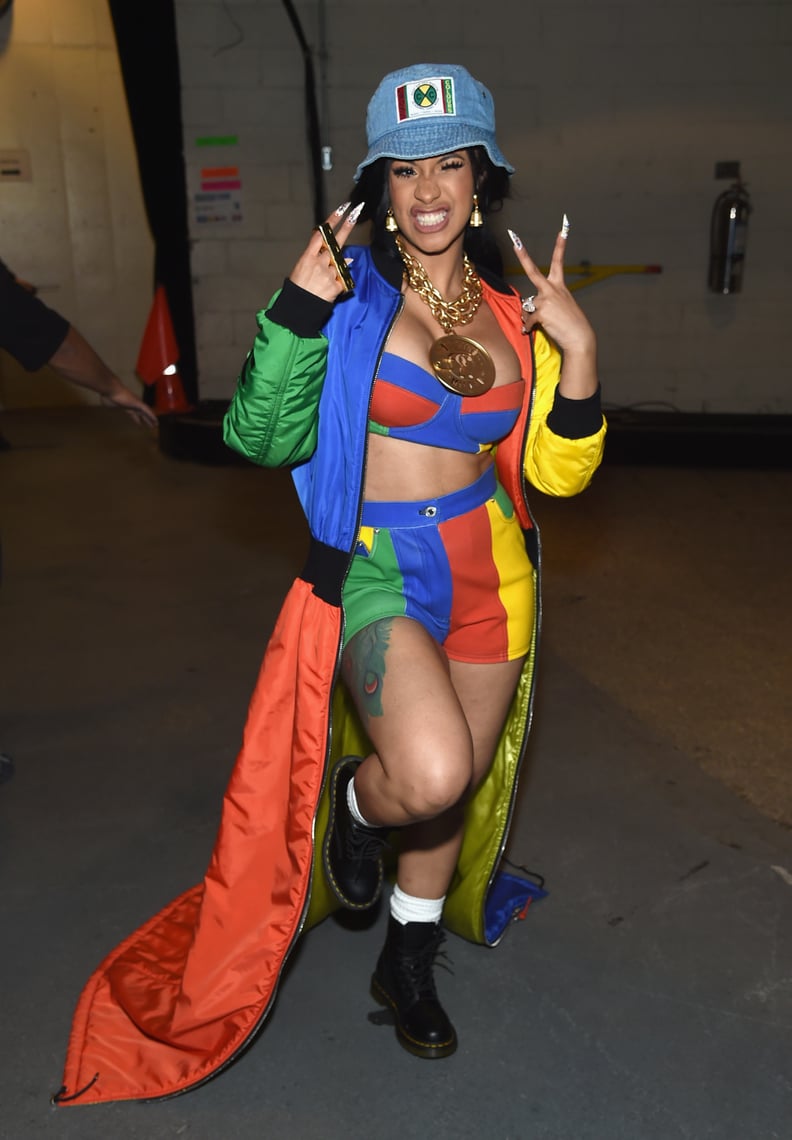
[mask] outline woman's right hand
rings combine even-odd
[[[292,282],[303,289],[331,303],[345,290],[345,286],[337,272],[333,260],[328,251],[321,234],[315,230],[305,250],[297,262],[289,276]],[[333,228],[339,248],[343,248],[352,231],[365,204],[361,203],[344,217],[350,203],[344,203],[327,218],[327,224]]]

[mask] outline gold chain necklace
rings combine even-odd
[[[464,256],[464,276],[462,294],[455,300],[450,302],[445,300],[430,280],[422,263],[406,251],[401,240],[398,236],[395,240],[405,266],[409,286],[428,306],[438,322],[447,333],[451,333],[456,326],[471,323],[480,305],[482,297],[482,289],[481,282],[466,254]]]
[[[481,395],[491,388],[495,379],[494,363],[486,349],[476,341],[452,333],[455,326],[469,324],[476,315],[482,300],[482,287],[480,279],[468,257],[464,255],[464,275],[462,292],[455,301],[446,301],[430,280],[422,263],[406,251],[398,235],[395,240],[404,264],[408,285],[426,304],[446,334],[431,345],[429,356],[431,366],[440,383],[453,392],[465,396]]]

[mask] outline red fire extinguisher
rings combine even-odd
[[[729,294],[741,291],[746,245],[748,218],[752,208],[746,186],[740,179],[739,163],[718,163],[716,167],[716,177],[735,177],[736,181],[718,196],[713,208],[711,222],[709,273],[709,289],[720,294]]]

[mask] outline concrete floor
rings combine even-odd
[[[207,468],[167,459],[150,438],[112,410],[7,414],[2,427],[13,448],[0,455],[4,580],[1,592],[0,746],[16,757],[16,776],[0,787],[3,1096],[0,1123],[2,1140],[252,1139],[491,1138],[498,1140],[789,1140],[792,1116],[792,750],[789,572],[792,553],[792,471],[705,471],[605,466],[591,490],[575,501],[536,501],[546,545],[546,621],[536,725],[510,848],[511,859],[545,874],[549,892],[492,952],[451,938],[452,974],[440,974],[440,988],[461,1037],[458,1055],[432,1066],[400,1051],[390,1028],[369,1021],[368,977],[382,937],[384,913],[359,930],[330,919],[302,940],[268,1027],[235,1065],[200,1090],[165,1102],[53,1109],[47,1099],[58,1086],[73,1006],[90,971],[117,940],[203,874],[261,653],[285,587],[304,557],[305,531],[286,475],[240,467]]]

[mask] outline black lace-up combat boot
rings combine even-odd
[[[456,1033],[438,999],[433,973],[434,962],[445,936],[439,924],[413,922],[402,925],[390,915],[386,942],[372,977],[371,988],[372,996],[381,1004],[390,1007],[394,1013],[397,1037],[401,1045],[412,1054],[424,1058],[441,1058],[451,1055],[457,1048]]]
[[[347,788],[361,762],[357,757],[344,757],[337,763],[331,775],[330,811],[323,852],[324,867],[329,884],[338,901],[346,908],[356,910],[366,909],[374,905],[381,893],[383,882],[383,849],[387,842],[389,829],[361,826],[351,818],[347,802]]]

